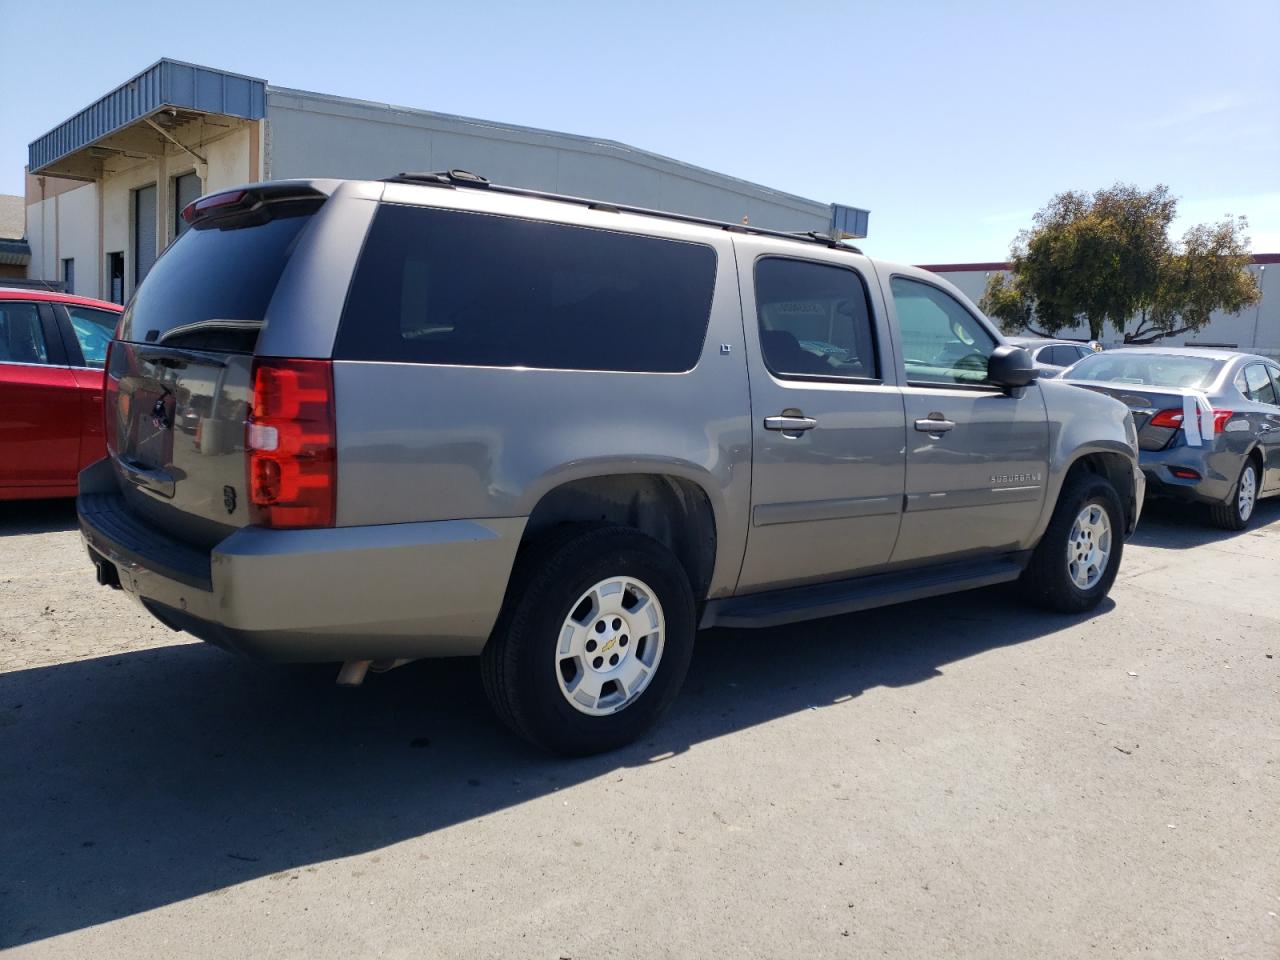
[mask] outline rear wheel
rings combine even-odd
[[[481,659],[487,694],[500,717],[519,735],[545,749],[564,754],[583,755],[612,749],[636,739],[669,707],[681,687],[691,658],[695,623],[694,600],[685,572],[674,556],[658,541],[630,528],[602,525],[565,527],[522,552],[513,575],[502,614]]]
[[[1092,609],[1107,595],[1117,574],[1123,550],[1124,515],[1119,497],[1109,481],[1092,473],[1081,473],[1068,480],[1062,491],[1049,524],[1022,577],[1021,583],[1033,601],[1046,608],[1065,613],[1077,613]]]
[[[1243,530],[1248,524],[1252,516],[1258,495],[1258,472],[1256,464],[1252,457],[1248,457],[1245,461],[1228,503],[1210,506],[1210,516],[1215,525],[1228,530]]]

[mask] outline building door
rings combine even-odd
[[[124,256],[122,252],[112,252],[107,254],[108,299],[114,303],[124,304]]]
[[[134,193],[134,289],[142,282],[157,258],[157,193],[155,184],[137,189]]]

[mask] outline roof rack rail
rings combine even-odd
[[[861,250],[830,235],[814,231],[789,232],[756,227],[746,223],[736,223],[686,214],[507,185],[495,184],[484,177],[465,170],[453,169],[440,172],[403,172],[395,176],[382,178],[381,182],[431,186],[480,188],[492,192],[515,196],[548,200],[583,206],[597,211],[639,215],[716,228],[724,231],[777,238],[809,243],[818,243],[830,248],[861,254]]]

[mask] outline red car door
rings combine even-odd
[[[63,336],[63,340],[81,398],[82,429],[79,457],[79,470],[106,456],[103,408],[104,369],[108,350],[119,316],[118,312],[81,304],[68,303],[53,305],[54,314]]]
[[[0,300],[0,498],[74,495],[80,459],[80,438],[83,419],[81,391],[74,372],[70,367],[49,304],[12,300]]]

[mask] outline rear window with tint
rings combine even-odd
[[[258,330],[285,266],[316,206],[285,205],[271,220],[244,225],[197,224],[179,237],[149,271],[122,317],[119,339],[137,342],[158,342],[189,347],[252,351]]]
[[[335,358],[482,366],[646,372],[685,372],[696,366],[706,334],[716,269],[716,252],[705,245],[532,220],[386,204],[377,212],[353,281],[335,347]]]
[[[1146,354],[1119,349],[1086,357],[1064,374],[1064,379],[1122,383],[1144,386],[1201,389],[1213,382],[1223,365],[1223,361],[1205,357],[1168,354]]]

